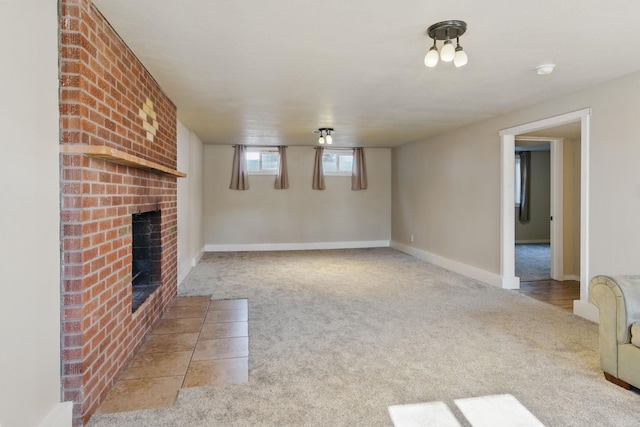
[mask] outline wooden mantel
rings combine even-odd
[[[61,153],[69,153],[84,154],[93,157],[141,169],[150,170],[179,178],[183,178],[187,176],[185,173],[169,168],[159,164],[136,156],[107,146],[80,145],[76,144],[63,144],[61,147]]]

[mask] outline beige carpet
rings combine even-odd
[[[520,282],[528,281],[551,280],[551,250],[549,244],[515,244],[515,275],[520,278]]]
[[[179,289],[180,295],[212,295],[213,299],[249,298],[249,384],[182,389],[173,408],[94,416],[89,426],[392,426],[388,406],[428,402],[443,402],[464,420],[453,401],[472,397],[511,394],[546,426],[640,426],[640,396],[605,381],[598,365],[596,324],[512,291],[498,289],[446,271],[391,249],[292,252],[207,254]]]

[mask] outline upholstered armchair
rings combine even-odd
[[[599,342],[600,364],[607,380],[628,389],[632,386],[640,389],[640,275],[628,275],[626,276],[596,276],[590,282],[590,297],[592,301],[599,309]]]

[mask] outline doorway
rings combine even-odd
[[[520,279],[520,283],[536,281],[552,280],[552,252],[562,252],[562,242],[554,242],[551,238],[551,223],[562,221],[561,215],[551,216],[552,190],[557,185],[562,185],[562,180],[552,176],[551,143],[547,138],[530,136],[516,136],[515,159],[515,183],[515,275]],[[561,280],[555,267],[554,280]]]
[[[580,124],[580,240],[579,246],[580,274],[580,299],[573,302],[573,313],[589,319],[597,319],[597,311],[588,302],[589,258],[588,212],[589,168],[589,128],[590,110],[589,108],[505,129],[499,132],[501,140],[501,260],[500,272],[503,288],[512,289],[520,289],[520,280],[515,274],[515,220],[514,201],[515,160],[514,156],[516,136],[528,134],[576,122]],[[561,204],[555,203],[553,209],[559,209]],[[555,229],[556,234],[561,232]]]
[[[515,184],[516,188],[515,233],[516,245],[531,245],[528,247],[516,246],[516,255],[523,253],[531,258],[532,268],[525,269],[529,277],[523,277],[522,268],[517,268],[517,276],[522,281],[549,279],[559,281],[570,280],[579,281],[580,191],[580,150],[581,130],[580,121],[516,136],[516,151]],[[528,152],[530,164],[530,199],[529,214],[523,223],[520,217],[519,197],[518,161],[520,152]],[[521,267],[520,260],[516,257],[516,266]]]

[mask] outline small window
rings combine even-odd
[[[278,151],[270,148],[248,148],[246,155],[247,170],[249,174],[260,175],[276,175],[278,170],[279,160],[279,155]]]
[[[335,150],[333,151],[324,149],[323,158],[323,172],[327,175],[350,176],[352,172],[353,156],[352,152]]]
[[[515,202],[515,206],[518,207],[520,206],[521,190],[521,168],[520,155],[516,152],[515,159],[515,186],[514,184],[515,192],[514,198]]]

